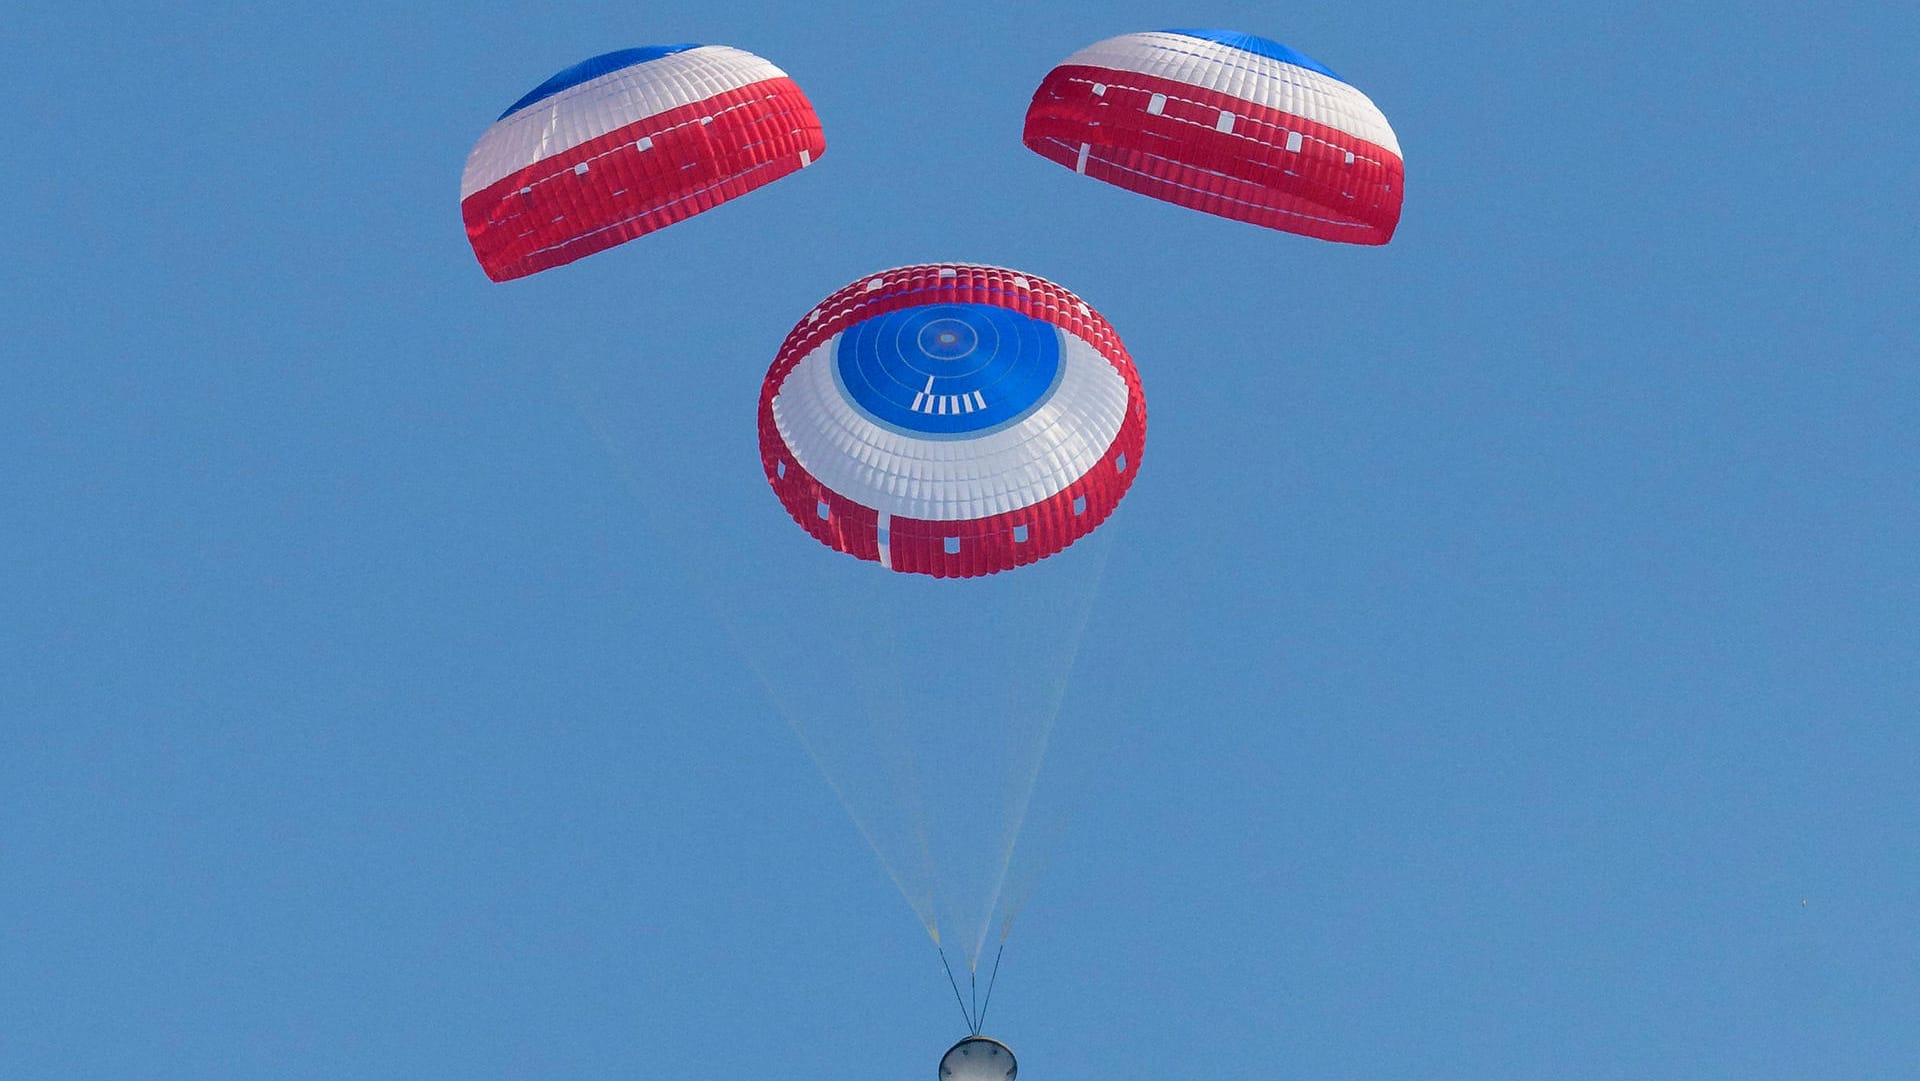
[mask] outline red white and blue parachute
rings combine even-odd
[[[1140,465],[1145,439],[1145,407],[1135,366],[1108,321],[1071,292],[1036,276],[1002,268],[957,264],[906,266],[866,277],[832,294],[790,332],[764,380],[759,407],[760,449],[767,479],[794,520],[825,545],[894,570],[951,578],[985,575],[1038,561],[1098,528],[1123,497]]]
[[[1279,43],[1251,35],[1210,30],[1178,30],[1124,35],[1102,41],[1073,54],[1046,76],[1029,105],[1023,136],[1024,145],[1061,165],[1126,189],[1212,214],[1327,240],[1376,245],[1389,241],[1400,219],[1404,170],[1400,148],[1387,119],[1368,97],[1325,66]]]
[[[691,216],[809,165],[825,151],[820,123],[807,97],[783,70],[756,55],[727,46],[683,44],[629,49],[595,57],[556,74],[516,102],[482,135],[466,162],[461,193],[463,219],[476,256],[491,279],[515,279],[579,259]]]

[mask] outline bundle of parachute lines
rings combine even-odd
[[[981,265],[929,264],[881,270],[837,290],[800,319],[774,357],[757,408],[761,458],[768,482],[796,523],[828,547],[897,571],[956,578],[996,573],[1040,561],[1100,526],[1127,490],[1143,456],[1146,412],[1135,365],[1110,322],[1067,289],[1027,272]],[[1276,41],[1237,32],[1182,30],[1124,34],[1080,49],[1044,76],[1026,112],[1022,141],[1032,151],[1080,174],[1194,210],[1328,241],[1380,245],[1392,238],[1403,203],[1403,162],[1393,130],[1371,99],[1324,65]],[[513,104],[477,141],[462,175],[462,214],[475,255],[490,278],[503,282],[566,264],[710,209],[817,162],[826,149],[821,124],[802,88],[769,60],[730,46],[678,44],[624,50],[589,59],[554,75]]]

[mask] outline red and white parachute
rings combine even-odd
[[[1135,366],[1109,323],[1073,293],[1036,276],[996,267],[935,263],[898,268],[863,278],[832,294],[790,332],[764,380],[759,407],[760,449],[766,477],[795,521],[828,546],[898,571],[945,577],[976,577],[1028,564],[1059,551],[1101,525],[1125,494],[1140,466],[1145,436],[1145,407]]]
[[[1401,215],[1404,167],[1398,142],[1385,117],[1366,95],[1317,62],[1279,43],[1251,35],[1204,29],[1125,34],[1075,52],[1046,76],[1030,103],[1023,134],[1024,145],[1063,166],[1126,189],[1212,214],[1327,240],[1376,245],[1390,241]]]
[[[780,68],[751,53],[721,45],[668,45],[616,51],[585,61],[553,76],[516,102],[482,135],[468,158],[462,180],[462,214],[475,254],[490,279],[509,280],[568,263],[689,217],[809,165],[825,152],[820,122],[804,93]]]

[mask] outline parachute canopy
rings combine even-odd
[[[1064,548],[1101,525],[1128,489],[1143,457],[1146,410],[1134,364],[1108,322],[1071,292],[1036,276],[996,267],[936,263],[893,269],[856,281],[828,297],[790,332],[764,380],[759,407],[760,454],[768,481],[794,520],[825,545],[894,570],[944,577],[982,576],[1035,562]]]
[[[1062,165],[1120,187],[1208,213],[1326,240],[1376,245],[1390,241],[1402,211],[1403,162],[1397,139],[1383,114],[1368,97],[1325,66],[1279,43],[1250,35],[1207,29],[1126,34],[1096,43],[1070,56],[1046,76],[1031,101],[1022,137],[1026,147]]]
[[[727,46],[682,44],[623,50],[592,58],[555,75],[518,100],[483,134],[468,157],[462,180],[462,214],[474,252],[490,279],[511,280],[574,261],[696,214],[809,165],[825,152],[820,123],[808,99],[784,71],[756,55]]]

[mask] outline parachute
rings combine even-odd
[[[462,180],[461,205],[468,237],[483,269],[495,282],[519,278],[577,260],[699,213],[812,164],[826,150],[821,126],[809,100],[784,71],[758,56],[729,46],[681,44],[631,49],[604,54],[561,71],[518,100],[482,135],[468,157]]]
[[[1108,322],[1074,294],[1037,276],[989,266],[937,264],[896,268],[856,281],[828,297],[790,332],[765,378],[759,404],[760,450],[766,478],[793,519],[823,544],[890,569],[944,578],[988,575],[1045,559],[1099,527],[1127,491],[1142,459],[1146,410],[1134,364]]]
[[[1140,469],[1147,425],[1144,398],[1132,358],[1107,320],[1073,293],[1038,276],[1000,267],[947,263],[900,267],[864,277],[831,294],[792,328],[763,381],[758,417],[763,474],[788,515],[819,543],[857,562],[804,542],[727,575],[742,579],[744,643],[769,694],[935,944],[972,1037],[980,1037],[1008,934],[1032,883],[1038,853],[1021,839],[1035,810],[1036,786],[1106,564],[1108,520]],[[993,1040],[971,1038],[949,1052],[941,1073],[952,1081],[1012,1078],[1013,1055]],[[799,625],[817,634],[767,633]]]
[[[1399,144],[1384,115],[1367,96],[1325,66],[1277,42],[1247,34],[1206,29],[1124,34],[1079,50],[1050,72],[1036,91],[1026,116],[1022,142],[1035,152],[1074,171],[1135,192],[1219,216],[1326,240],[1379,246],[1390,241],[1401,215],[1404,169]]]

